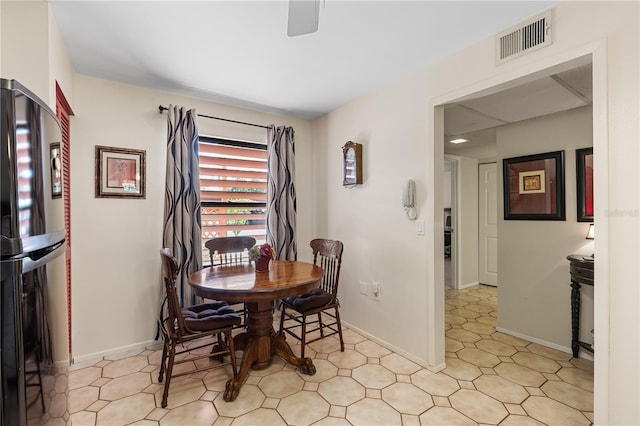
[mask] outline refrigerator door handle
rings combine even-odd
[[[65,250],[65,239],[59,242],[52,246],[29,253],[29,255],[23,259],[23,272],[28,272],[46,264],[62,254]]]

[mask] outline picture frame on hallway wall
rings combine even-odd
[[[565,205],[564,156],[564,150],[503,159],[504,220],[551,220],[562,221],[566,220]]]
[[[577,222],[594,222],[594,192],[593,169],[593,147],[576,149],[576,172],[577,194]]]
[[[95,146],[95,198],[130,198],[145,199],[145,195],[146,151],[122,148],[102,146]]]

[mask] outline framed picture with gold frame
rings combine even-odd
[[[145,163],[146,151],[113,147],[99,146],[95,147],[96,162],[95,195],[98,198],[145,198]]]

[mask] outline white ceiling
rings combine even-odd
[[[361,96],[365,95],[487,37],[491,36],[552,6],[557,1],[321,1],[319,29],[316,33],[290,38],[286,36],[288,3],[284,1],[77,1],[49,0],[71,60],[78,73],[140,86],[153,88],[206,100],[309,119],[315,118]],[[483,114],[498,122],[513,119],[510,101],[497,95],[487,107],[472,101],[447,111],[447,121],[459,132],[466,132],[477,119],[470,111],[487,109]],[[539,96],[550,88],[542,82],[543,87],[532,87]],[[557,105],[558,98],[548,98],[552,105]]]

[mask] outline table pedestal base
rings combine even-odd
[[[298,367],[303,374],[312,375],[317,371],[310,358],[299,358],[295,356],[291,348],[283,337],[276,335],[273,326],[272,300],[254,303],[247,303],[247,331],[234,337],[234,345],[236,350],[244,351],[242,362],[237,375],[226,383],[225,391],[223,396],[225,401],[229,402],[235,400],[248,374],[250,369],[264,369],[270,366],[274,355],[277,355],[287,362]]]

